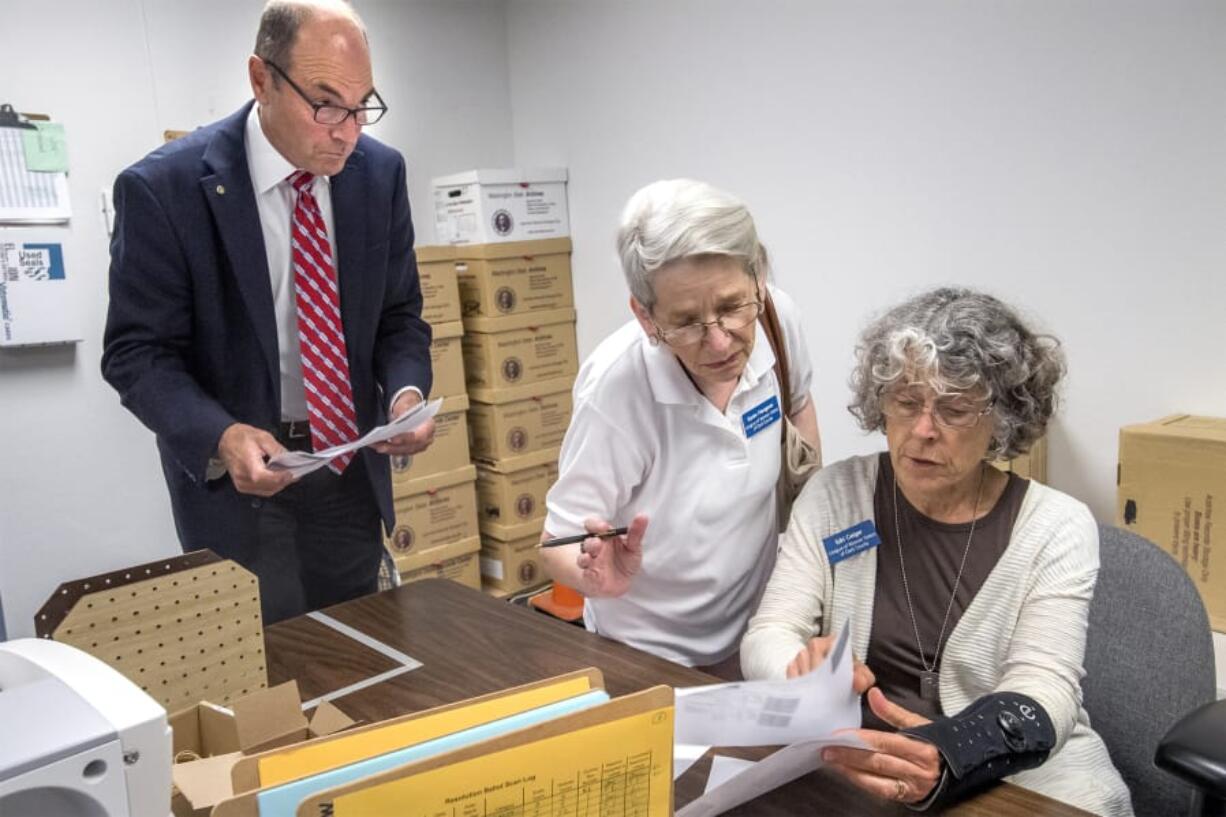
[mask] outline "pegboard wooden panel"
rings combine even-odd
[[[202,551],[63,585],[36,616],[38,634],[82,649],[117,669],[172,712],[205,700],[222,704],[268,685],[257,579],[233,561],[221,560],[209,551]]]

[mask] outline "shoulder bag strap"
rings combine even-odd
[[[791,394],[789,370],[786,348],[777,312],[768,288],[764,287],[764,308],[760,319],[775,357],[776,362],[775,366],[780,383],[782,412],[785,418],[791,418]]]

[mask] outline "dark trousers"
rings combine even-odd
[[[272,497],[258,500],[258,539],[253,562],[246,565],[259,579],[263,620],[265,625],[375,592],[383,545],[380,514],[373,498],[362,457],[356,457],[339,477],[327,467],[310,474]]]

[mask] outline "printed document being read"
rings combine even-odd
[[[867,748],[851,731],[861,727],[860,698],[852,689],[853,657],[848,644],[850,629],[845,627],[823,664],[808,674],[783,681],[749,681],[676,690],[675,740],[679,751],[686,745],[711,746],[785,746],[752,766],[738,765],[732,776],[677,812],[677,817],[712,817],[818,768],[822,746],[839,745]]]
[[[442,397],[431,401],[418,404],[395,420],[376,428],[354,441],[317,452],[287,451],[269,460],[268,467],[273,470],[289,470],[297,479],[323,467],[336,457],[417,429],[435,415],[442,403]]]

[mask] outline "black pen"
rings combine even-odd
[[[622,527],[599,533],[587,533],[580,535],[571,536],[551,539],[540,543],[540,547],[545,548],[580,543],[589,538],[604,538],[624,535],[628,532],[628,528]]]

